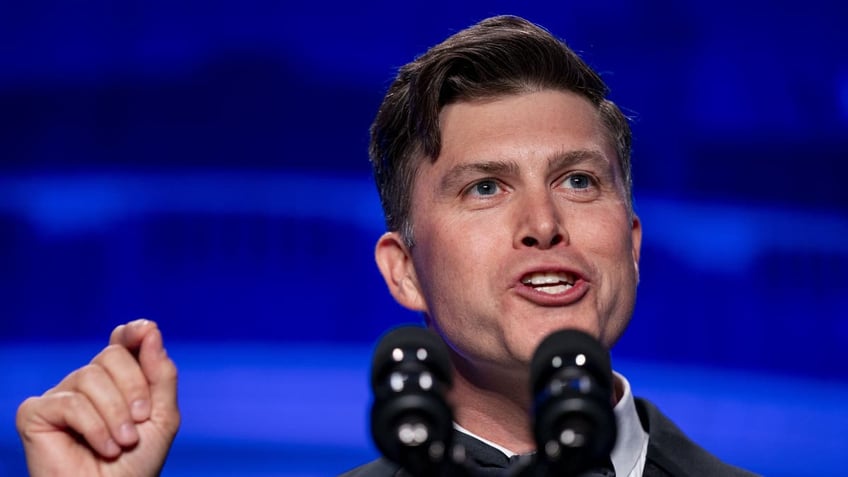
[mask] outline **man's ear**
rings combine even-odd
[[[375,249],[375,260],[390,292],[397,302],[410,310],[426,312],[426,305],[419,284],[410,252],[403,239],[398,232],[386,232],[378,239]]]
[[[642,233],[642,226],[639,217],[634,214],[632,221],[631,235],[632,247],[632,257],[636,274],[637,284],[639,280],[639,263],[641,247]]]

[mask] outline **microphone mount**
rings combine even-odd
[[[611,475],[602,473],[609,467],[609,455],[616,440],[617,426],[612,407],[612,374],[608,351],[590,335],[576,330],[561,330],[546,337],[536,349],[530,366],[534,439],[538,449],[535,454],[522,456],[500,474],[504,477],[569,477]],[[374,398],[371,410],[371,431],[373,440],[382,454],[416,477],[433,476],[471,477],[477,474],[468,464],[464,448],[453,443],[453,413],[444,396],[452,383],[452,370],[446,345],[433,333],[419,326],[403,326],[390,331],[380,340],[374,354],[371,379]]]

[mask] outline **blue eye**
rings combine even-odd
[[[587,174],[573,174],[566,178],[565,183],[566,187],[577,189],[585,189],[589,188],[592,184],[592,180]]]
[[[482,196],[486,196],[493,195],[499,192],[499,185],[495,181],[491,180],[483,180],[473,185],[470,192]]]

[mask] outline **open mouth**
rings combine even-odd
[[[521,283],[534,289],[541,292],[553,295],[563,293],[573,287],[577,279],[575,275],[565,272],[535,272],[522,277]]]

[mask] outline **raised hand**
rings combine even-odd
[[[108,345],[89,364],[70,373],[59,384],[42,395],[25,400],[18,409],[16,423],[25,451],[30,476],[100,476],[145,477],[159,475],[180,422],[180,416],[177,404],[177,370],[165,351],[160,330],[153,321],[137,320],[114,328]]]

